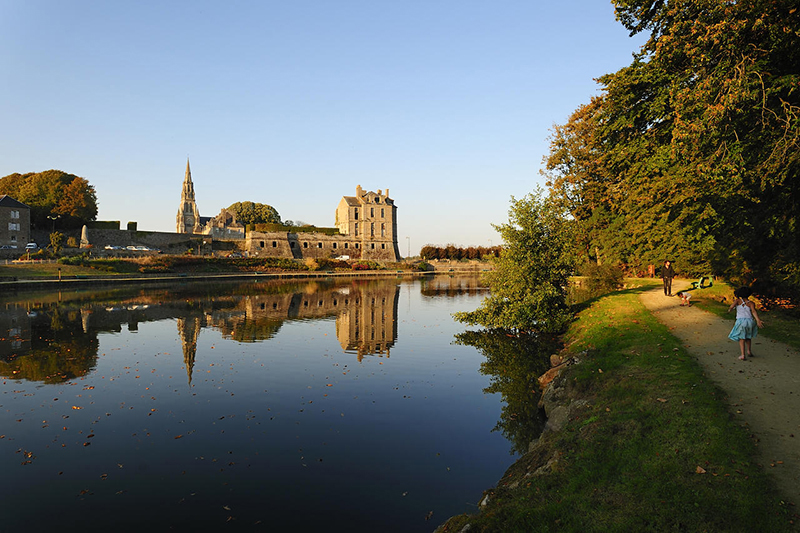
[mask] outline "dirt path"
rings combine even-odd
[[[689,352],[696,356],[708,375],[727,393],[733,411],[758,439],[759,460],[774,477],[779,488],[790,502],[800,505],[800,353],[784,344],[759,336],[753,342],[754,358],[743,361],[738,360],[739,344],[726,338],[734,323],[734,313],[728,321],[694,307],[680,307],[680,298],[664,296],[661,287],[642,293],[641,299],[645,306],[682,341]],[[689,285],[676,283],[673,294]],[[770,328],[768,315],[762,315],[766,329]]]

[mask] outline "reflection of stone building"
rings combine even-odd
[[[30,319],[25,308],[18,306],[7,306],[0,314],[0,359],[5,360],[9,360],[30,351],[31,339],[31,330]]]
[[[305,291],[280,294],[259,294],[249,295],[232,310],[227,309],[223,312],[213,312],[206,317],[207,324],[221,331],[224,338],[244,342],[256,342],[269,339],[276,334],[284,321],[332,317],[336,316],[336,333],[343,350],[358,354],[359,361],[366,355],[378,354],[387,356],[397,337],[397,312],[399,288],[396,284],[385,283],[355,284],[322,289],[308,284]]]
[[[0,312],[0,375],[36,381],[58,382],[85,374],[96,364],[99,332],[120,332],[125,323],[129,331],[136,331],[140,323],[168,320],[176,320],[187,377],[191,385],[200,332],[205,327],[217,328],[225,339],[248,343],[271,339],[286,321],[317,319],[335,320],[337,340],[345,352],[357,354],[359,360],[368,355],[388,356],[398,336],[397,318],[399,286],[392,280],[374,281],[357,280],[344,283],[253,284],[250,290],[232,294],[220,294],[211,299],[206,295],[163,292],[159,294],[137,295],[127,299],[114,299],[105,304],[102,296],[92,295],[90,299],[72,303],[50,303],[32,310],[25,304],[7,304]],[[68,351],[71,357],[61,357]]]
[[[399,286],[383,284],[372,290],[360,292],[353,300],[352,305],[348,306],[344,312],[337,316],[336,327],[336,333],[343,350],[347,352],[356,353],[360,362],[365,355],[384,355],[389,357],[391,348],[397,339],[397,322],[399,291]]]

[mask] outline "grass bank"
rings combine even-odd
[[[194,275],[211,274],[268,272],[315,272],[320,271],[343,272],[375,270],[406,271],[415,271],[419,270],[416,266],[405,263],[380,264],[372,261],[360,260],[348,262],[325,259],[308,259],[302,261],[280,258],[234,258],[156,255],[141,258],[90,258],[76,256],[61,260],[57,263],[22,262],[0,266],[0,279],[34,280],[49,279],[58,279],[59,274],[64,278],[80,276],[89,276],[93,278],[100,278],[120,276],[146,276],[152,274],[190,274]]]
[[[792,509],[781,501],[761,466],[753,462],[756,448],[745,430],[732,418],[722,392],[704,376],[701,368],[674,337],[642,305],[637,295],[642,289],[629,289],[588,302],[564,337],[565,353],[576,356],[581,363],[567,367],[560,381],[570,399],[587,401],[584,406],[573,410],[563,430],[544,434],[538,446],[511,466],[496,488],[489,491],[488,502],[478,514],[453,517],[438,531],[459,532],[469,523],[469,531],[513,532],[524,531],[792,531]]]

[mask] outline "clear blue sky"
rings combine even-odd
[[[429,0],[151,1],[0,0],[0,175],[58,169],[86,178],[96,187],[100,220],[138,221],[140,230],[174,231],[186,160],[189,156],[201,216],[212,216],[234,202],[249,200],[273,205],[283,218],[332,227],[336,204],[360,184],[367,190],[388,189],[398,208],[400,250],[416,253],[423,244],[487,245],[500,239],[489,224],[506,222],[510,196],[522,197],[544,182],[539,174],[553,124],[561,122],[599,90],[594,79],[628,64],[643,40],[630,37],[614,17],[612,4],[604,0],[520,1]]]

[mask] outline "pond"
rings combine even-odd
[[[475,309],[487,292],[476,278],[447,276],[415,280],[392,279],[297,282],[189,283],[166,287],[107,289],[4,295],[0,300],[0,466],[2,470],[2,530],[60,530],[67,520],[82,523],[81,530],[154,530],[430,531],[451,515],[474,511],[482,491],[494,485],[537,426],[535,408],[511,405],[505,396],[528,395],[535,371],[512,369],[502,359],[492,363],[485,340],[470,338],[450,313]],[[511,346],[498,358],[514,359],[519,350]]]

